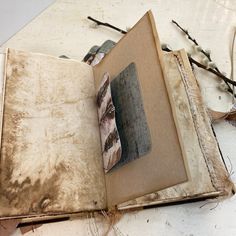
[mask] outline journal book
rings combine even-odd
[[[32,220],[36,219],[53,218],[80,213],[114,209],[121,210],[210,197],[227,196],[232,194],[234,187],[227,170],[211,125],[211,120],[204,105],[197,83],[184,50],[163,54],[152,14],[149,10],[141,19],[113,48],[97,65],[93,66],[71,59],[66,59],[40,54],[9,49],[1,55],[1,143],[0,182],[0,219],[19,218]]]

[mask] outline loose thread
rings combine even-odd
[[[212,210],[218,207],[219,203],[219,199],[217,198],[216,197],[217,202],[207,202],[200,206],[199,208],[203,208],[205,206],[209,204],[215,203],[217,204],[213,207],[209,209]]]
[[[234,174],[233,167],[232,163],[229,157],[227,156],[226,156],[229,161],[230,167],[229,172],[228,170],[229,173],[228,178],[229,178]]]

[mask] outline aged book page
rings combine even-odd
[[[1,152],[0,217],[64,213],[100,209],[106,207],[106,196],[101,151],[100,136],[99,132],[93,73],[91,67],[83,63],[76,61],[56,58],[38,54],[27,53],[10,49],[7,54],[6,69],[5,94]]]
[[[182,141],[182,145],[185,153],[189,168],[190,176],[191,177],[188,182],[184,183],[150,194],[132,200],[121,204],[117,207],[124,209],[143,206],[167,203],[176,201],[180,201],[208,195],[218,195],[219,193],[213,185],[206,163],[205,159],[200,146],[191,112],[191,109],[179,67],[179,63],[175,55],[181,56],[179,52],[169,53],[164,55],[164,59],[166,78],[166,83],[168,83],[169,93],[172,98],[172,104],[174,111],[176,123],[178,127],[179,137]]]
[[[202,101],[201,94],[194,76],[185,51],[183,50],[169,53],[164,55],[164,59],[166,76],[166,81],[174,112],[180,140],[182,140],[182,146],[185,151],[186,157],[189,167],[191,177],[189,181],[151,194],[146,195],[119,205],[118,208],[123,209],[166,203],[189,200],[199,198],[216,197],[222,195],[230,195],[233,188],[233,185],[229,177],[229,175],[223,163],[215,138],[211,129],[210,120],[206,112],[205,105]]]
[[[109,73],[111,77],[111,81],[131,63],[135,63],[145,113],[150,132],[151,140],[151,150],[145,155],[113,171],[109,172],[105,175],[107,192],[108,206],[113,206],[128,200],[184,182],[188,180],[186,168],[170,104],[165,84],[162,67],[162,53],[153,18],[149,11],[118,43],[100,63],[94,67],[94,73],[96,86],[98,87],[105,71]]]

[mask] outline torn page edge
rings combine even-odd
[[[1,116],[0,123],[0,145],[1,143],[2,137],[2,133],[3,115],[4,106],[5,88],[6,70],[6,67],[8,55],[8,49],[5,49],[7,50],[3,53],[0,53],[0,112]]]
[[[234,185],[230,179],[229,174],[223,164],[216,139],[213,133],[211,125],[210,119],[206,111],[196,80],[188,63],[185,62],[189,60],[188,59],[185,52],[180,50],[180,57],[178,53],[174,53],[180,71],[182,75],[183,81],[189,101],[194,122],[197,133],[199,139],[199,143],[208,168],[208,170],[212,180],[213,187],[217,190],[225,193],[225,195],[231,195]]]

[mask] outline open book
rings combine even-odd
[[[8,49],[6,53],[1,55],[2,105],[1,109],[2,119],[0,182],[0,218],[23,218],[32,219],[74,214],[80,212],[110,209],[125,209],[200,198],[221,196],[231,194],[234,187],[225,166],[195,79],[188,61],[186,54],[183,50],[163,55],[151,12],[148,12],[118,43],[100,63],[93,67],[79,61]]]

